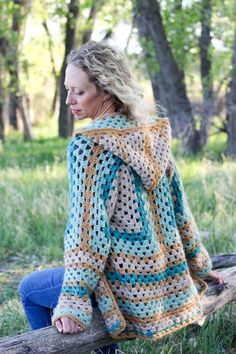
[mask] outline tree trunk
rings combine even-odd
[[[5,130],[5,124],[4,109],[4,105],[5,93],[3,87],[4,87],[3,83],[5,72],[6,72],[5,67],[5,60],[7,52],[8,46],[8,41],[5,35],[4,31],[3,30],[1,34],[0,32],[0,139],[3,143],[5,136],[4,132]],[[2,14],[0,14],[0,21],[3,21],[2,16]]]
[[[23,136],[25,141],[31,141],[33,138],[31,126],[30,121],[28,116],[27,111],[24,104],[22,95],[19,95],[17,99],[17,107],[19,110],[23,124]]]
[[[2,103],[0,103],[0,143],[3,143],[5,139],[4,128],[5,128],[4,121],[3,112]]]
[[[160,7],[157,0],[152,0],[147,1],[143,0],[136,0],[134,10],[141,44],[143,48],[151,81],[153,86],[154,96],[157,101],[167,109],[171,124],[173,136],[182,139],[183,146],[185,153],[194,153],[200,149],[199,135],[196,129],[191,107],[186,92],[184,73],[183,70],[178,67],[167,39],[160,11]]]
[[[15,35],[17,40],[13,43],[9,43],[10,45],[8,48],[9,53],[8,56],[8,66],[10,75],[9,92],[9,104],[8,108],[9,112],[9,123],[15,130],[19,130],[19,126],[17,112],[17,95],[19,78],[18,77],[18,46],[20,26],[21,10],[20,8],[21,0],[14,0],[13,2],[15,6],[17,6],[13,12],[12,25],[12,30]]]
[[[56,112],[58,100],[59,91],[60,83],[60,78],[57,74],[57,76],[55,80],[55,89],[53,98],[51,108],[51,115],[52,115]]]
[[[98,309],[93,312],[93,319],[89,329],[78,334],[59,334],[55,327],[48,327],[10,338],[4,339],[0,341],[0,353],[9,354],[29,354],[33,353],[42,354],[89,354],[92,350],[117,342],[117,341],[111,338],[106,329],[106,325]]]
[[[86,29],[83,30],[82,39],[82,43],[84,44],[90,40],[93,30],[95,20],[96,16],[99,6],[100,5],[98,0],[93,0],[92,6],[91,7],[89,16],[86,22]]]
[[[5,128],[3,112],[3,103],[1,99],[0,97],[0,143],[5,141],[5,136],[4,132]],[[1,94],[1,87],[0,89],[0,96]]]
[[[2,81],[2,61],[0,57],[0,143],[4,141],[5,136],[4,135],[4,131],[5,125],[3,112],[4,96]],[[1,54],[1,49],[0,52]]]
[[[16,98],[16,94],[14,92],[10,92],[9,95],[8,111],[9,113],[9,124],[16,130],[20,129],[19,128],[17,112]],[[8,88],[12,87],[12,83],[10,81],[10,87]]]
[[[9,43],[8,47],[7,64],[8,70],[10,75],[10,79],[9,90],[10,91],[9,98],[9,118],[10,124],[14,126],[15,129],[18,128],[17,112],[19,111],[23,123],[24,135],[25,140],[32,140],[30,121],[25,110],[22,100],[20,84],[19,79],[19,64],[18,60],[19,50],[18,51],[19,46],[21,27],[23,23],[23,19],[26,14],[25,8],[26,4],[25,0],[14,0],[14,4],[16,6],[13,12],[13,21],[12,28],[15,35],[15,39],[13,43]]]
[[[103,319],[99,310],[97,308],[93,313],[93,318],[90,328],[78,334],[71,335],[69,334],[59,334],[55,327],[48,327],[30,332],[25,334],[15,336],[11,338],[5,338],[0,341],[0,353],[9,354],[27,354],[31,353],[46,354],[84,354],[103,346],[108,345],[118,341],[111,338],[108,333]],[[197,325],[202,325],[206,317],[226,304],[236,300],[236,253],[228,255],[223,255],[212,257],[213,268],[224,267],[231,265],[233,267],[221,271],[227,284],[219,285],[209,281],[208,288],[202,299],[204,315],[201,319],[193,323]],[[227,259],[229,255],[230,260]]]
[[[212,114],[213,112],[213,88],[211,68],[212,65],[210,52],[211,40],[211,25],[212,9],[212,5],[211,0],[202,0],[201,28],[201,34],[199,39],[200,57],[201,74],[201,78],[203,97],[203,102],[201,122],[200,131],[200,141],[201,149],[207,143]]]
[[[64,84],[65,77],[66,63],[66,58],[72,49],[74,44],[75,37],[76,21],[78,16],[79,10],[79,0],[70,0],[68,7],[68,12],[66,25],[65,48],[65,53],[60,75],[60,98],[59,121],[59,136],[64,138],[68,137],[72,135],[73,127],[73,121],[72,116],[68,108],[65,103],[67,94]]]
[[[229,156],[236,156],[236,32],[235,30],[234,46],[233,50],[232,63],[232,68],[231,81],[229,85],[229,90],[227,93],[226,97],[227,115],[227,134],[228,136],[226,154]]]
[[[57,100],[58,96],[59,88],[59,77],[57,73],[56,68],[55,62],[53,54],[53,42],[52,37],[49,30],[47,23],[48,22],[44,19],[42,23],[43,28],[44,27],[46,34],[48,38],[48,47],[50,55],[51,64],[52,68],[52,73],[54,78],[55,86],[55,90],[51,107],[51,115],[53,115],[55,113]]]

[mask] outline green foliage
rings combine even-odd
[[[160,1],[161,5],[163,19],[168,40],[171,45],[172,50],[175,57],[180,67],[185,67],[190,60],[190,63],[193,59],[193,54],[198,56],[198,33],[200,30],[201,6],[201,1],[193,1],[189,2],[189,5],[185,5],[180,1],[167,0],[163,1]]]
[[[169,0],[159,0],[161,7],[161,11],[168,40],[175,58],[179,66],[184,69],[187,82],[193,77],[197,77],[199,82],[200,75],[199,66],[200,68],[199,47],[199,38],[201,31],[201,14],[204,0],[183,1]],[[212,59],[211,78],[214,84],[215,91],[219,94],[218,90],[222,80],[230,77],[230,72],[235,23],[235,2],[231,0],[224,1],[218,0],[212,0],[212,13],[211,30],[212,44],[209,49],[209,55]],[[199,84],[194,95],[191,99],[195,100],[202,88]],[[224,90],[227,83],[225,79],[225,83],[222,87]],[[191,89],[190,85],[187,89]]]
[[[0,162],[1,168],[1,175],[0,192],[2,203],[6,206],[0,216],[2,246],[0,250],[1,259],[20,252],[31,253],[37,253],[40,246],[42,255],[46,255],[50,258],[55,257],[59,258],[61,254],[63,235],[63,227],[66,223],[68,200],[68,185],[66,171],[66,141],[57,139],[40,140],[23,144],[20,139],[15,136],[14,139],[8,141],[4,149],[3,155]],[[56,247],[52,246],[55,242]],[[51,248],[47,246],[51,244]]]
[[[0,336],[8,336],[10,333],[19,334],[24,331],[29,330],[29,326],[28,325],[25,317],[23,313],[22,305],[21,305],[19,300],[15,299],[11,300],[10,300],[2,306],[1,305],[0,312]]]
[[[151,39],[147,40],[143,38],[141,38],[140,41],[140,43],[143,49],[147,54],[145,58],[145,62],[148,69],[148,71],[151,75],[155,76],[155,74],[158,74],[160,70],[160,66],[157,60],[156,59],[154,44],[152,40]]]

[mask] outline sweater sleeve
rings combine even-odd
[[[178,169],[174,160],[173,155],[171,158],[171,175],[169,176],[171,193],[177,227],[182,241],[186,257],[191,273],[196,276],[202,278],[206,278],[208,274],[212,269],[211,259],[207,251],[201,241],[200,238],[198,229],[188,203],[181,178]]]
[[[100,276],[103,272],[109,251],[111,243],[108,224],[110,219],[107,214],[104,193],[106,186],[106,176],[111,174],[109,173],[113,162],[111,153],[102,149],[100,145],[94,143],[86,138],[79,136],[68,145],[68,163],[70,182],[70,210],[64,240],[64,260],[65,270],[63,283],[58,303],[53,312],[52,323],[54,326],[57,319],[63,316],[67,316],[75,321],[84,329],[89,326],[92,316],[92,308],[90,298],[91,294],[99,280]]]

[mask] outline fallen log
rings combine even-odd
[[[227,268],[231,267],[236,266],[236,253],[231,253],[227,254],[218,255],[211,257],[211,258],[213,266],[213,269]]]
[[[80,354],[89,353],[93,350],[115,342],[108,334],[106,327],[99,310],[95,309],[93,315],[91,326],[86,330],[78,334],[59,334],[56,328],[51,326],[20,335],[10,337],[0,341],[0,353],[3,354],[66,354]]]
[[[98,309],[93,312],[93,319],[90,328],[78,334],[69,335],[67,334],[60,334],[55,327],[49,327],[12,337],[6,337],[0,341],[0,354],[57,354],[86,354],[98,348],[116,342],[107,333],[105,324]],[[208,282],[208,288],[202,300],[204,311],[204,316],[195,323],[202,326],[208,315],[216,311],[226,304],[236,300],[236,253],[212,257],[213,265],[213,269],[224,268],[219,270],[224,277],[226,283],[222,285],[214,284],[212,281]]]

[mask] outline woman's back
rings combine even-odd
[[[95,120],[87,127],[78,131],[68,148],[68,158],[70,173],[71,199],[70,212],[65,235],[65,276],[59,303],[54,313],[53,322],[64,313],[70,313],[85,327],[89,325],[92,313],[89,292],[93,290],[111,336],[122,338],[138,337],[156,339],[189,324],[202,315],[200,298],[192,276],[204,277],[211,269],[210,258],[199,240],[195,223],[187,204],[180,178],[170,151],[170,128],[168,119],[150,120],[150,124],[139,127],[135,123],[124,116],[116,115]]]

